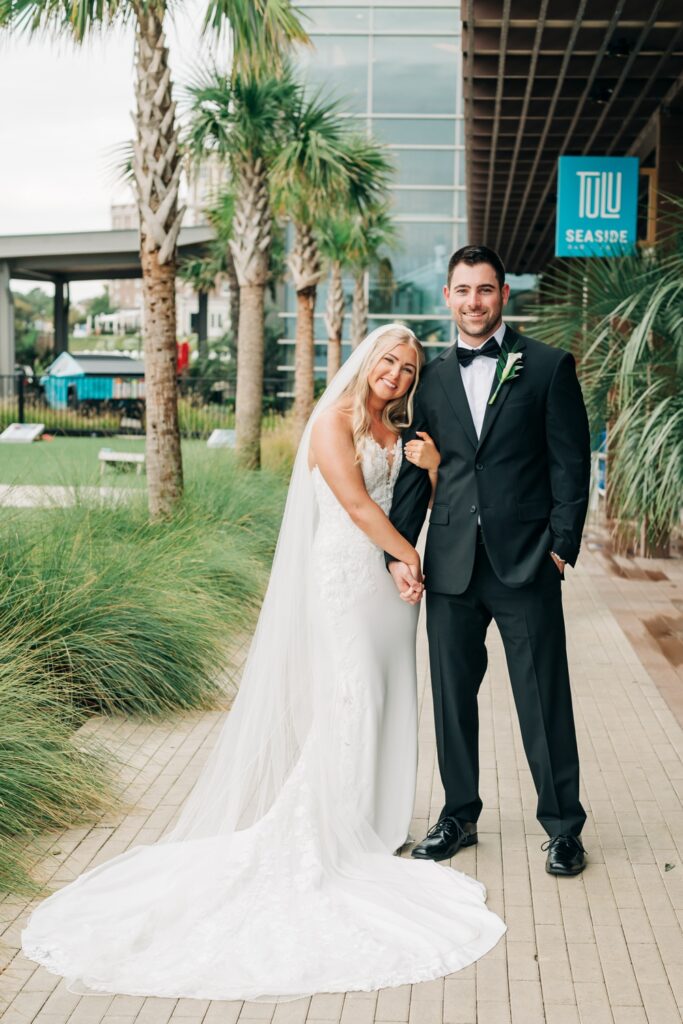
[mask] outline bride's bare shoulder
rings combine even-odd
[[[309,455],[309,466],[313,468],[326,451],[344,449],[353,444],[353,436],[352,413],[350,407],[340,403],[336,403],[320,414],[312,428]]]
[[[352,411],[350,407],[344,404],[336,403],[323,412],[317,419],[312,431],[313,435],[322,433],[337,432],[346,433],[352,430]]]

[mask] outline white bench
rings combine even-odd
[[[116,451],[108,448],[101,448],[98,454],[98,458],[100,462],[100,473],[103,474],[107,464],[115,464],[120,463],[136,465],[136,474],[140,475],[143,471],[145,460],[145,453],[136,453]]]

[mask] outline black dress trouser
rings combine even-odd
[[[579,799],[579,767],[566,650],[560,574],[549,555],[532,584],[512,589],[501,582],[494,573],[482,542],[477,547],[472,579],[465,593],[456,595],[427,592],[427,623],[438,757],[446,801],[441,816],[452,815],[464,821],[476,822],[483,806],[478,791],[479,771],[477,694],[487,666],[486,631],[493,618],[502,637],[526,755],[538,795],[537,818],[549,835],[580,834],[586,815]]]

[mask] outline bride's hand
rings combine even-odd
[[[422,589],[423,581],[423,577],[420,558],[415,550],[414,557],[406,563],[414,581],[413,586],[418,586]]]
[[[436,471],[440,465],[441,457],[439,452],[434,442],[428,433],[421,431],[416,431],[417,437],[421,440],[412,440],[405,445],[405,455],[409,462],[427,471]]]
[[[411,560],[410,564],[398,561],[394,561],[389,564],[389,570],[399,591],[401,599],[414,605],[421,599],[424,588],[423,584],[419,558],[416,553],[417,562]]]

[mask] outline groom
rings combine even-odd
[[[426,430],[442,453],[424,560],[429,648],[439,766],[446,800],[438,822],[412,851],[412,857],[444,860],[477,841],[477,819],[483,806],[478,791],[478,690],[487,667],[486,632],[493,618],[502,636],[524,747],[538,796],[537,817],[549,837],[546,870],[557,875],[577,875],[586,865],[580,834],[586,816],[579,799],[579,769],[566,650],[561,588],[565,565],[577,559],[588,500],[590,455],[588,422],[572,355],[516,333],[501,317],[510,293],[500,256],[484,246],[466,246],[451,256],[444,296],[458,327],[458,343],[425,367],[416,397],[413,423],[403,444]],[[414,545],[424,521],[430,497],[430,477],[408,458],[403,462],[395,488],[390,518],[395,527]],[[416,601],[419,589],[407,565],[386,558],[397,587],[407,600]]]

